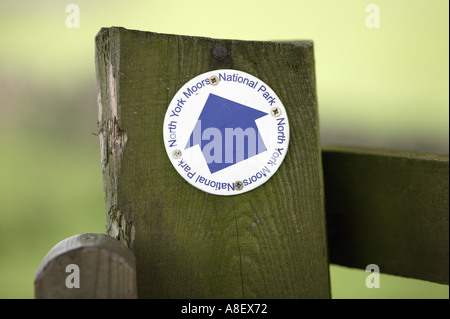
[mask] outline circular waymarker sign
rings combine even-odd
[[[273,90],[258,78],[244,72],[228,69],[222,69],[204,73],[188,81],[174,96],[166,112],[164,123],[164,144],[168,155],[174,167],[183,178],[192,185],[208,193],[219,195],[237,195],[254,189],[269,180],[275,173],[281,164],[287,152],[289,140],[289,124],[285,108]]]

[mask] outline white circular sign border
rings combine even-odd
[[[242,194],[250,191],[264,184],[277,172],[285,157],[288,149],[290,133],[287,112],[278,96],[266,83],[250,74],[234,69],[220,69],[200,74],[187,82],[177,91],[167,109],[164,120],[163,133],[164,145],[168,156],[176,171],[191,185],[205,192],[216,195],[229,196]],[[201,151],[198,145],[185,149],[187,143],[208,97],[210,92],[221,97],[257,110],[268,113],[268,115],[255,120],[259,132],[267,150],[219,171],[211,174]],[[210,81],[214,81],[213,77],[220,80],[218,84],[212,85]],[[242,78],[244,82],[237,82]],[[249,170],[257,165],[253,171]]]

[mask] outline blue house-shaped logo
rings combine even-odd
[[[267,150],[262,139],[257,126],[255,120],[269,114],[244,105],[210,93],[199,117],[191,134],[185,149],[199,145],[205,160],[211,173],[214,173],[238,163]]]

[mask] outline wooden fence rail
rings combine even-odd
[[[325,185],[328,244],[330,262],[337,264],[364,269],[369,264],[376,263],[382,272],[447,284],[449,283],[449,156],[442,154],[367,149],[343,147],[329,147],[322,150]]]

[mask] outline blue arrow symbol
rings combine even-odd
[[[269,114],[210,93],[201,113],[192,132],[185,149],[199,145],[211,173],[214,173],[261,153],[267,150],[262,139],[257,126],[255,120]]]

